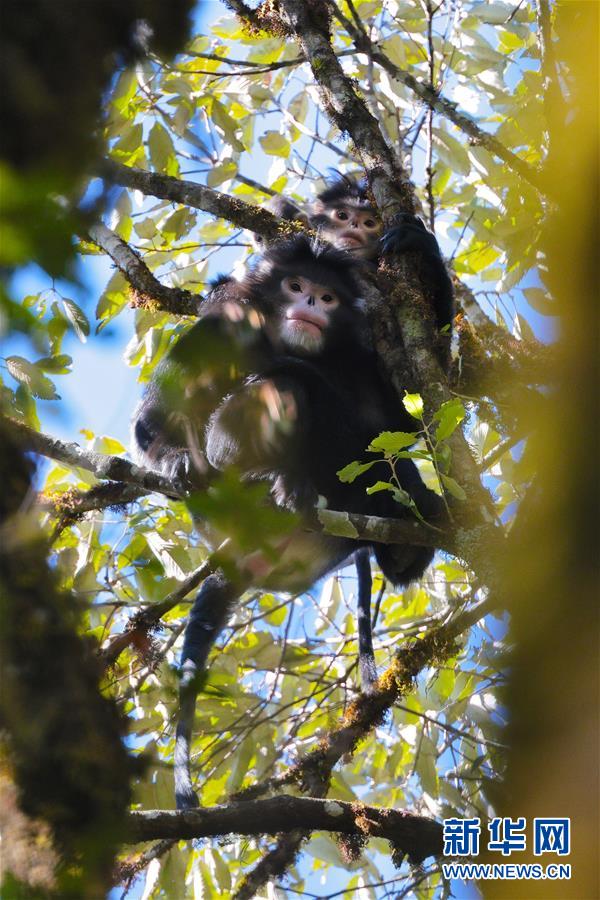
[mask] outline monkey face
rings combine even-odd
[[[327,331],[331,327],[333,314],[340,304],[338,297],[330,288],[316,283],[302,276],[289,276],[282,279],[281,288],[284,305],[281,321],[281,340],[291,349],[301,350],[307,353],[317,353],[322,349]]]
[[[372,209],[363,205],[355,205],[351,203],[343,203],[324,207],[322,217],[320,217],[323,238],[331,243],[338,249],[342,249],[350,252],[356,257],[369,260],[378,254],[378,244],[382,231],[382,225]]]

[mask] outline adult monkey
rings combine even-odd
[[[385,491],[369,497],[364,490],[373,477],[359,478],[351,485],[341,483],[335,473],[351,459],[359,457],[373,437],[385,430],[408,430],[413,423],[381,376],[368,336],[352,259],[329,245],[312,244],[305,236],[271,246],[240,283],[225,278],[209,296],[200,321],[178,342],[149,387],[135,415],[133,429],[137,458],[167,475],[207,476],[234,465],[246,480],[266,482],[274,503],[310,517],[319,498],[324,496],[331,508],[388,517],[408,515]],[[197,806],[189,765],[189,751],[198,682],[212,644],[227,620],[233,604],[247,586],[299,592],[339,565],[360,545],[356,540],[311,532],[300,526],[267,551],[260,547],[239,559],[235,573],[219,571],[205,581],[193,605],[184,636],[175,761],[176,802],[179,809]],[[434,555],[430,548],[378,545],[373,548],[382,571],[394,584],[403,585],[420,576]],[[396,476],[423,516],[431,520],[440,514],[440,499],[425,487],[412,460],[398,460]]]
[[[347,251],[357,261],[364,275],[372,274],[380,257],[385,254],[415,251],[419,276],[435,317],[436,353],[445,372],[449,369],[454,307],[453,288],[436,239],[419,218],[408,213],[403,213],[396,217],[392,226],[385,233],[378,211],[369,194],[366,182],[337,172],[305,210],[289,198],[278,196],[271,199],[266,206],[274,213],[285,220],[299,222],[317,230],[318,236],[338,249]],[[371,610],[371,591],[372,581],[369,548],[360,548],[355,555],[358,584],[358,631],[361,684],[364,690],[371,690],[377,678],[372,641]],[[254,235],[255,248],[261,250],[264,244],[261,237]]]

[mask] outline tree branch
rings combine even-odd
[[[38,502],[38,506],[64,519],[67,525],[69,519],[74,520],[89,512],[130,503],[149,493],[147,489],[135,485],[116,481],[103,483],[87,490],[69,489],[61,493],[47,494],[40,494]]]
[[[101,222],[89,228],[89,238],[108,254],[134,290],[134,304],[140,306],[147,305],[148,299],[158,302],[163,310],[172,314],[197,316],[201,296],[183,289],[165,286],[158,280],[134,250],[121,238]]]
[[[3,733],[3,780],[11,779],[18,788],[15,805],[2,798],[2,809],[5,872],[18,861],[19,865],[11,873],[21,879],[19,870],[39,863],[37,843],[47,855],[57,851],[56,872],[49,871],[44,890],[33,876],[32,893],[16,885],[18,895],[106,897],[123,815],[129,804],[131,767],[123,739],[124,723],[112,700],[100,694],[100,669],[90,650],[90,643],[81,634],[82,624],[73,594],[60,590],[58,571],[46,563],[46,544],[28,509],[33,467],[25,452],[21,433],[11,420],[0,416],[0,482],[0,593],[2,680],[0,703]],[[31,819],[31,831],[20,822],[19,808]]]
[[[210,561],[206,561],[189,575],[169,594],[161,601],[153,604],[135,613],[128,622],[123,631],[111,638],[98,654],[104,666],[113,666],[121,653],[129,646],[135,643],[138,637],[146,635],[159,623],[160,619],[179,603],[214,570]]]
[[[319,89],[324,108],[331,121],[344,133],[350,134],[369,180],[378,207],[385,222],[402,209],[412,212],[416,210],[414,188],[400,164],[399,160],[383,139],[377,120],[371,115],[362,99],[358,94],[352,80],[345,74],[331,45],[330,38],[321,22],[317,20],[312,4],[295,0],[281,0],[280,7],[290,31],[294,35],[311,66],[312,72]]]
[[[254,835],[288,833],[300,828],[311,831],[318,830],[368,837],[381,837],[388,840],[414,863],[418,864],[427,857],[441,855],[443,843],[443,830],[440,824],[431,819],[415,815],[403,810],[366,806],[361,803],[280,795],[273,798],[248,801],[235,801],[222,806],[182,811],[156,810],[130,813],[127,820],[127,842],[134,842],[161,839],[185,840],[230,834]]]
[[[447,622],[434,628],[421,638],[411,640],[398,650],[392,663],[379,679],[373,692],[360,694],[346,711],[341,724],[320,739],[317,747],[300,758],[298,762],[284,773],[242,790],[235,795],[238,799],[252,799],[291,784],[298,784],[303,791],[313,795],[327,787],[333,768],[345,755],[354,753],[359,742],[378,726],[386,712],[394,703],[413,689],[415,679],[423,669],[433,665],[439,666],[458,652],[456,638],[498,607],[497,598],[488,597],[469,609],[461,612]]]
[[[69,466],[86,470],[101,478],[132,485],[139,490],[127,491],[124,498],[120,493],[125,487],[120,484],[115,495],[109,495],[109,503],[130,502],[145,493],[156,492],[175,498],[184,499],[190,491],[199,489],[198,484],[190,485],[178,484],[152,471],[138,466],[121,457],[85,450],[73,442],[63,442],[49,435],[42,433],[14,420],[9,420],[28,450],[52,458]],[[337,536],[388,543],[413,544],[418,546],[437,547],[451,551],[452,541],[450,534],[411,518],[388,519],[327,509],[318,509],[307,519],[307,525],[311,530],[320,531]],[[95,510],[97,498],[94,493],[88,508]],[[85,512],[85,496],[81,496],[81,503]],[[101,505],[106,505],[101,496]]]
[[[441,114],[468,136],[472,144],[481,146],[500,159],[521,177],[541,192],[545,189],[538,171],[529,164],[507,148],[494,136],[482,130],[472,118],[457,108],[457,104],[440,94],[434,86],[419,81],[409,72],[402,69],[386,56],[384,52],[378,49],[365,32],[359,30],[348,19],[344,19],[344,24],[351,36],[357,50],[364,53],[383,68],[388,74],[407,87],[415,94],[431,109]]]
[[[138,190],[145,194],[189,206],[206,212],[217,217],[226,219],[237,226],[261,235],[270,240],[289,234],[291,229],[296,230],[297,225],[288,222],[284,223],[267,209],[249,204],[239,199],[234,198],[198,183],[122,165],[112,160],[104,160],[99,173],[106,179],[134,190]]]
[[[457,616],[454,620],[436,629],[398,652],[393,663],[378,681],[375,691],[369,694],[361,693],[346,711],[342,724],[320,740],[317,748],[300,759],[298,763],[284,774],[239,792],[238,797],[251,799],[288,784],[298,784],[303,792],[319,798],[327,793],[333,768],[341,758],[354,752],[359,742],[380,724],[386,712],[394,702],[410,691],[419,672],[427,666],[440,664],[456,653],[455,637],[478,621],[495,607],[489,599],[479,603],[472,609]],[[251,871],[236,893],[235,900],[250,900],[262,885],[286,871],[293,862],[309,832],[301,828],[279,836],[276,844]]]
[[[11,419],[9,424],[19,435],[25,448],[30,451],[49,457],[74,468],[80,468],[93,473],[97,477],[134,484],[147,492],[157,492],[173,497],[184,497],[186,492],[184,487],[156,473],[138,466],[121,457],[102,454],[82,449],[79,445],[73,442],[64,442],[35,430],[23,424]]]

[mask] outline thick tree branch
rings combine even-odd
[[[286,27],[296,39],[309,62],[328,116],[342,131],[350,134],[367,173],[376,203],[385,222],[401,209],[413,212],[417,207],[414,188],[397,159],[385,143],[377,122],[357,93],[353,83],[345,74],[333,50],[326,27],[311,3],[294,0],[281,0],[280,8]],[[430,413],[450,398],[446,378],[432,350],[434,344],[431,317],[424,313],[425,304],[421,286],[416,278],[413,254],[406,254],[391,267],[386,260],[379,268],[380,286],[388,297],[401,331],[403,345]],[[456,470],[469,498],[470,511],[474,521],[481,525],[481,510],[490,506],[489,498],[481,486],[477,468],[461,433],[456,431],[451,440]],[[375,322],[375,343],[386,365],[399,344],[393,335],[383,333],[386,327],[382,315],[379,330]],[[388,373],[400,396],[407,386],[403,371],[400,375],[388,367]]]
[[[414,189],[402,168],[397,157],[385,142],[376,119],[370,114],[364,102],[357,92],[353,82],[344,72],[331,44],[329,35],[315,13],[316,5],[296,0],[281,0],[280,8],[288,26],[310,63],[313,75],[318,85],[325,112],[342,133],[350,134],[369,180],[376,202],[385,222],[402,209],[412,212],[416,210]]]
[[[45,896],[106,897],[115,851],[129,797],[130,766],[123,740],[124,723],[112,702],[99,692],[100,668],[90,652],[90,645],[81,635],[77,604],[72,594],[60,590],[57,569],[47,565],[45,554],[46,544],[28,510],[33,467],[25,452],[21,434],[11,421],[0,416],[0,482],[0,593],[2,681],[0,705],[3,733],[3,779],[11,778],[19,789],[15,805],[4,794],[2,815],[5,871],[18,863],[12,874],[22,878],[19,870],[36,861],[38,841],[44,854],[57,850],[60,863],[41,892]],[[18,810],[31,817],[30,839]],[[35,874],[30,885],[35,896],[41,896]],[[41,829],[39,819],[49,827]]]
[[[68,524],[68,520],[75,520],[88,512],[104,509],[111,506],[118,506],[130,503],[149,493],[149,489],[116,481],[103,483],[87,490],[70,489],[58,494],[41,494],[37,505],[60,517]]]
[[[328,509],[317,509],[314,516],[308,522],[310,529],[341,537],[350,537],[360,540],[365,540],[388,544],[408,544],[445,550],[452,553],[454,546],[451,530],[448,526],[444,527],[431,526],[412,517],[393,519],[389,519]]]
[[[427,857],[441,855],[443,843],[441,825],[431,819],[415,815],[403,810],[366,806],[361,803],[280,795],[266,799],[234,802],[218,807],[181,811],[156,810],[130,813],[128,817],[126,841],[133,842],[161,839],[190,840],[198,838],[231,834],[253,835],[287,833],[299,828],[312,831],[317,830],[368,837],[381,837],[388,840],[414,863],[419,863]]]
[[[121,457],[101,454],[83,449],[75,442],[64,442],[11,419],[11,424],[19,434],[27,449],[71,466],[89,471],[98,477],[135,486],[139,491],[127,491],[124,496],[118,493],[124,489],[120,484],[115,495],[109,495],[109,503],[129,502],[144,493],[155,492],[175,498],[185,498],[191,490],[198,489],[197,485],[180,485],[152,471],[138,466]],[[387,519],[318,508],[307,523],[307,527],[333,535],[388,543],[411,544],[446,549],[450,552],[453,545],[450,534],[411,518]],[[95,494],[91,499],[89,509],[97,508]],[[85,506],[85,499],[82,495],[81,502]]]
[[[207,212],[217,217],[226,219],[235,225],[261,235],[268,240],[283,236],[295,230],[297,226],[290,223],[284,223],[267,209],[249,204],[239,199],[234,198],[198,183],[122,165],[112,160],[106,160],[102,162],[101,175],[108,180],[148,195],[178,203]]]
[[[178,315],[197,315],[201,296],[182,289],[165,286],[157,279],[135,251],[121,238],[101,222],[89,228],[89,238],[108,254],[133,288],[135,304],[140,306],[147,305],[148,300],[158,303],[164,311]]]

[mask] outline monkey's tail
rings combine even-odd
[[[372,691],[378,678],[373,649],[371,618],[371,603],[372,581],[370,558],[370,548],[362,547],[354,552],[354,558],[357,574],[358,589],[357,610],[358,630],[359,664],[361,687],[363,691],[368,692]]]
[[[185,630],[182,654],[182,673],[179,695],[179,717],[176,732],[174,767],[176,809],[194,808],[199,805],[192,784],[190,765],[190,747],[197,695],[200,689],[210,648],[227,622],[232,606],[240,591],[219,572],[206,578],[193,604]]]

